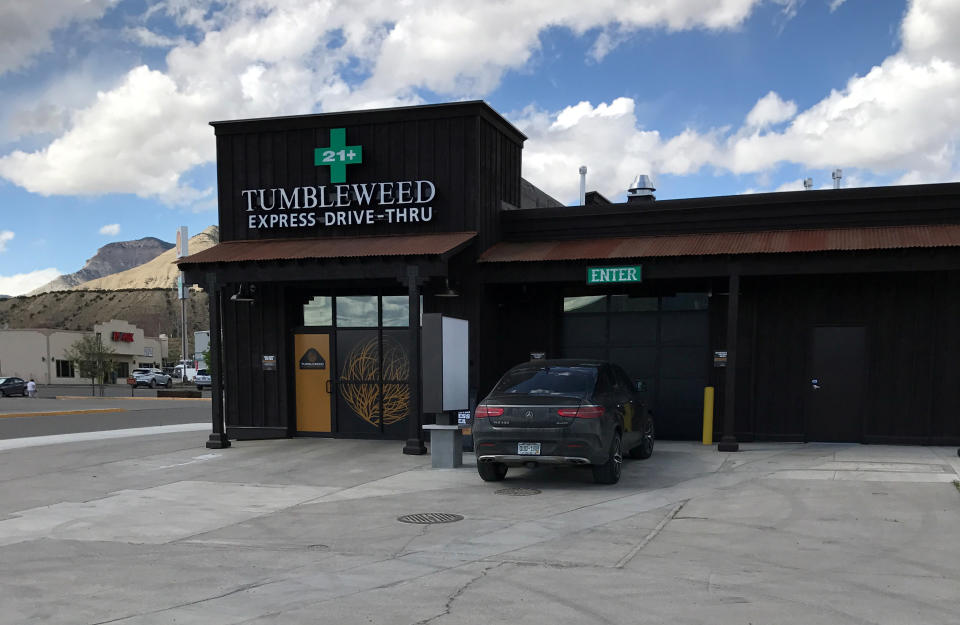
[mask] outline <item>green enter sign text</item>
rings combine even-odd
[[[641,282],[641,266],[610,267],[587,267],[587,284],[628,283]]]

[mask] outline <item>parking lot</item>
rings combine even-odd
[[[18,448],[15,439],[0,454],[0,623],[338,623],[804,623],[956,623],[960,566],[958,460],[955,448],[898,447],[818,444],[747,444],[741,453],[723,454],[694,443],[660,441],[651,460],[626,462],[620,484],[597,487],[585,469],[512,469],[505,482],[490,485],[479,480],[470,453],[461,469],[431,469],[429,456],[403,456],[396,441],[312,439],[242,442],[223,450],[205,450],[206,431],[199,430]],[[397,521],[400,516],[450,514],[447,523],[416,524]]]

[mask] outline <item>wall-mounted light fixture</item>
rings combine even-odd
[[[254,301],[255,285],[250,284],[245,291],[243,283],[240,283],[237,293],[230,296],[230,300],[236,302],[242,302],[253,303]]]
[[[444,278],[444,288],[438,292],[434,294],[435,297],[448,298],[452,298],[459,297],[459,293],[454,290],[450,287],[449,280],[448,278]]]

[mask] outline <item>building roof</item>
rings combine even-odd
[[[501,242],[484,251],[479,260],[486,263],[692,256],[826,252],[946,247],[960,247],[960,225],[956,224],[820,229],[803,229],[747,232],[693,233],[687,234],[592,238],[556,241]]]
[[[181,259],[177,263],[182,269],[188,269],[193,265],[212,263],[341,258],[408,256],[447,256],[460,250],[476,236],[476,232],[455,232],[406,235],[251,240],[222,242],[215,246]]]

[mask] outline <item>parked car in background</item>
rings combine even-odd
[[[155,388],[158,386],[163,386],[169,388],[172,386],[173,381],[172,377],[163,373],[161,369],[155,368],[139,368],[132,371],[127,383],[133,386],[146,386],[150,388]]]
[[[2,377],[0,380],[0,397],[5,397],[15,395],[27,396],[26,383],[23,379],[16,377]]]
[[[654,439],[653,417],[638,398],[635,385],[618,365],[600,360],[557,359],[532,361],[511,368],[476,408],[473,423],[474,446],[479,474],[484,481],[502,481],[510,466],[569,465],[590,466],[596,483],[611,484],[619,482],[624,452],[636,458],[649,458],[653,451]]]
[[[183,368],[181,365],[177,365],[174,369],[172,376],[175,380],[180,381],[183,379]],[[186,381],[189,382],[193,381],[197,373],[197,369],[190,367],[186,367]]]
[[[207,369],[199,369],[196,374],[194,378],[194,382],[198,390],[202,391],[204,387],[208,388],[212,388],[212,380],[210,375]]]

